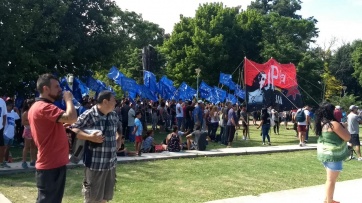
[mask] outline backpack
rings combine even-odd
[[[303,109],[301,110],[296,113],[296,117],[295,118],[297,122],[304,122],[306,119],[306,117]]]

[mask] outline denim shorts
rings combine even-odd
[[[14,139],[11,139],[4,135],[3,134],[4,142],[4,146],[12,146],[13,142]]]
[[[342,171],[343,167],[342,165],[342,161],[338,161],[340,162],[322,162],[325,168],[327,168],[331,170],[332,171]]]

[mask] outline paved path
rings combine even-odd
[[[140,157],[118,157],[118,162],[123,163],[140,161],[159,160],[177,158],[190,158],[202,156],[216,156],[239,155],[261,154],[266,153],[270,153],[287,152],[305,150],[312,150],[316,149],[316,144],[309,144],[305,147],[300,147],[297,145],[275,146],[246,147],[236,148],[228,148],[216,149],[208,151],[197,151],[193,150],[176,153],[170,152],[154,153],[144,154]],[[280,191],[261,194],[258,196],[244,196],[220,200],[211,201],[207,203],[291,203],[322,203],[324,195],[324,185],[323,185]],[[342,203],[355,202],[361,202],[360,192],[359,189],[362,184],[362,179],[346,181],[337,183],[335,191],[335,200],[341,201]],[[30,167],[29,169],[25,170],[21,168],[21,162],[17,162],[8,164],[13,168],[9,169],[0,169],[0,176],[7,174],[35,171],[34,167]],[[11,203],[5,196],[0,193],[0,203]],[[68,164],[69,168],[74,167],[81,166],[82,162],[78,164]]]
[[[324,199],[324,185],[315,186],[295,189],[273,192],[268,193],[264,193],[258,196],[243,196],[239,197],[220,200],[211,201],[206,203],[323,203]],[[343,203],[358,202],[362,202],[360,194],[360,188],[362,184],[362,179],[355,179],[357,180],[352,180],[340,182],[337,182],[335,190],[334,199]]]

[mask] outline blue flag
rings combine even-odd
[[[157,83],[155,75],[152,72],[146,71],[145,70],[143,76],[144,80],[144,85],[149,88],[150,91],[155,92],[157,91]]]
[[[236,89],[236,85],[235,84],[232,80],[232,76],[233,75],[229,74],[220,73],[219,79],[219,83],[220,83],[229,87],[230,90],[234,90]]]
[[[127,91],[130,93],[132,93],[136,94],[138,91],[138,85],[135,80],[131,79],[132,78],[122,77],[121,82],[121,86],[122,90]]]
[[[206,99],[210,97],[210,94],[212,94],[212,90],[213,88],[208,85],[203,81],[202,81],[199,87],[200,97],[204,99]]]

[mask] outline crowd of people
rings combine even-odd
[[[173,100],[169,101],[140,101],[132,102],[127,99],[117,101],[111,91],[101,91],[96,99],[90,99],[87,95],[82,102],[82,106],[75,108],[72,93],[61,89],[58,79],[49,73],[40,76],[37,82],[37,89],[40,94],[39,98],[24,100],[21,112],[14,106],[14,101],[10,98],[0,98],[0,134],[2,134],[0,141],[0,166],[5,169],[10,167],[6,162],[9,158],[9,148],[13,144],[16,131],[16,121],[23,126],[22,137],[24,143],[22,168],[28,168],[27,155],[30,154],[29,166],[36,166],[36,178],[38,190],[37,202],[61,202],[64,191],[66,176],[66,166],[69,162],[69,153],[73,153],[69,134],[73,134],[76,139],[84,141],[83,161],[85,165],[83,187],[85,202],[104,202],[112,199],[116,176],[117,156],[129,156],[166,150],[172,152],[178,152],[184,149],[191,149],[204,150],[208,142],[219,142],[231,148],[235,135],[236,129],[242,127],[243,139],[249,139],[249,116],[253,117],[253,124],[261,128],[262,144],[271,144],[269,128],[273,127],[275,134],[279,134],[279,126],[283,121],[287,130],[289,121],[293,121],[293,128],[299,138],[299,146],[303,148],[308,139],[308,133],[314,119],[314,131],[318,137],[318,158],[325,166],[327,175],[326,188],[326,202],[332,202],[335,184],[339,173],[342,169],[342,161],[348,157],[353,158],[352,152],[356,153],[358,161],[362,161],[360,150],[359,131],[359,126],[362,122],[357,106],[351,104],[348,115],[338,106],[327,103],[321,104],[319,108],[314,111],[308,106],[290,111],[279,112],[272,107],[264,108],[260,112],[254,111],[249,115],[245,106],[228,103],[215,105],[211,104],[205,104],[202,100],[192,101]],[[169,132],[162,143],[155,143],[154,134],[156,130],[160,132]],[[67,108],[62,109],[55,105],[55,101],[63,99]],[[134,143],[135,151],[130,151],[125,148],[125,142]],[[97,188],[97,193],[91,192],[93,188]],[[147,128],[148,123],[152,125],[152,129]]]

